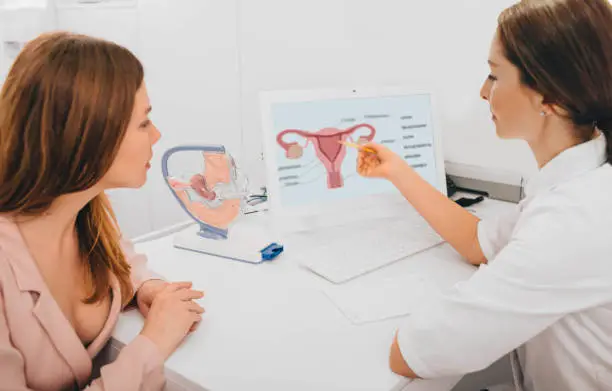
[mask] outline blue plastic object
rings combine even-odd
[[[272,260],[279,256],[284,250],[284,246],[281,245],[276,243],[273,243],[268,246],[260,251],[262,255],[262,260],[267,261]]]

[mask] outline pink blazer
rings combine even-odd
[[[144,336],[139,336],[122,349],[115,361],[101,368],[100,377],[92,380],[92,360],[102,349],[109,339],[122,309],[120,288],[117,279],[112,280],[113,297],[109,316],[103,329],[96,339],[86,349],[50,293],[16,225],[9,219],[0,215],[0,390],[21,391],[29,390],[46,391],[85,389],[92,391],[123,391],[160,390],[165,382],[163,371],[163,358],[155,345]],[[122,245],[132,269],[132,282],[136,291],[145,281],[159,277],[148,271],[146,267],[146,256],[135,253],[131,243],[124,241]]]

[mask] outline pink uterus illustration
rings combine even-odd
[[[202,221],[214,227],[222,229],[227,229],[230,224],[240,213],[240,199],[235,199],[223,200],[213,207],[197,201],[191,201],[186,190],[190,188],[207,201],[215,201],[217,195],[212,188],[219,183],[227,183],[231,182],[231,165],[227,156],[220,154],[208,153],[204,152],[203,156],[206,168],[204,173],[198,173],[193,175],[187,183],[174,178],[168,178],[168,182],[175,193],[188,210],[195,216]]]
[[[369,134],[365,136],[360,136],[357,143],[364,143],[372,141],[376,133],[375,128],[368,124],[359,124],[345,130],[334,128],[325,128],[315,132],[311,132],[302,130],[289,129],[285,130],[278,134],[277,139],[278,144],[286,151],[286,157],[289,159],[298,159],[302,157],[303,153],[303,149],[307,147],[310,142],[313,142],[316,154],[327,170],[327,184],[329,189],[334,189],[344,187],[344,182],[341,172],[342,163],[346,155],[346,147],[339,142],[344,141],[353,141],[352,136],[358,129],[365,128],[369,129]],[[306,139],[306,143],[303,147],[297,142],[287,142],[283,140],[289,134],[297,135]]]

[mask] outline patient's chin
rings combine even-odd
[[[118,189],[122,188],[127,189],[138,189],[142,187],[146,184],[147,178],[147,172],[139,175],[132,178],[124,178],[120,181],[117,181],[115,185],[109,188],[114,188]]]

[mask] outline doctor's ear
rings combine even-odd
[[[542,117],[543,116],[548,116],[553,115],[564,118],[569,118],[569,112],[560,106],[556,104],[543,104],[541,112]]]
[[[543,96],[538,93],[536,93],[535,99],[537,108],[539,112],[542,117],[547,117],[552,115],[564,117],[568,116],[568,112],[553,101]]]
[[[550,100],[546,99],[541,93],[531,88],[527,88],[526,91],[533,110],[537,112],[543,116],[549,115],[552,111],[552,105],[550,104]]]
[[[550,107],[543,106],[541,110],[540,109],[540,114],[542,117],[546,117],[550,116],[553,112],[552,108]]]

